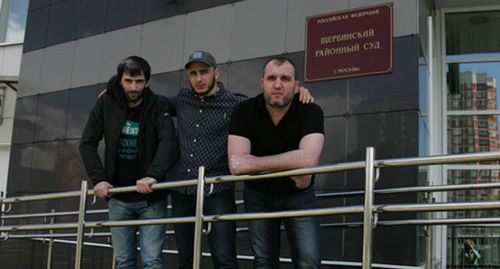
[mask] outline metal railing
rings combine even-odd
[[[208,231],[212,222],[293,217],[356,214],[363,214],[363,222],[332,224],[345,227],[363,226],[363,236],[362,259],[361,263],[344,262],[345,265],[361,265],[363,269],[372,268],[372,239],[373,229],[377,226],[416,225],[423,225],[427,228],[426,263],[426,268],[431,268],[432,252],[429,251],[431,247],[431,236],[429,226],[438,225],[500,223],[500,217],[490,218],[434,219],[430,213],[440,211],[473,210],[500,209],[500,201],[492,201],[457,203],[430,203],[374,205],[374,195],[393,193],[422,192],[428,194],[434,192],[461,190],[466,188],[482,189],[500,188],[500,183],[432,186],[383,189],[373,190],[382,168],[430,165],[438,165],[454,163],[500,160],[500,152],[495,152],[410,158],[379,160],[374,159],[375,153],[373,148],[369,147],[366,151],[366,161],[344,163],[285,171],[262,175],[225,176],[204,178],[204,167],[200,167],[198,179],[166,182],[155,184],[152,188],[156,190],[184,186],[192,186],[197,185],[198,195],[195,216],[158,219],[118,221],[85,221],[87,214],[102,214],[107,210],[86,210],[87,203],[86,199],[89,195],[95,197],[93,191],[88,189],[87,182],[82,182],[80,191],[66,192],[14,197],[4,197],[0,199],[0,204],[4,210],[2,214],[1,237],[5,240],[11,238],[39,238],[76,237],[75,268],[81,268],[85,229],[91,229],[90,235],[110,235],[105,233],[94,233],[94,228],[159,224],[195,223],[194,255],[193,268],[199,268],[201,261],[201,249],[202,227],[205,222],[208,226]],[[203,202],[205,185],[226,182],[246,181],[287,176],[310,174],[318,174],[365,169],[365,190],[332,194],[318,194],[319,197],[328,197],[343,195],[364,195],[364,205],[285,211],[266,213],[240,213],[220,215],[203,215]],[[5,220],[20,218],[75,215],[75,212],[60,212],[8,215],[13,204],[22,202],[50,200],[64,198],[79,198],[78,222],[65,223],[35,224],[17,225],[3,225]],[[425,219],[395,220],[378,221],[378,216],[387,212],[427,212]],[[109,189],[111,194],[135,191],[135,186]],[[49,234],[38,234],[10,235],[22,231],[49,231]],[[77,229],[77,234],[55,234],[53,230]],[[322,261],[322,264],[342,264],[342,262]]]

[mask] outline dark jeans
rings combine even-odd
[[[252,250],[255,256],[254,268],[266,268],[274,269],[279,268],[280,241],[280,229],[281,221],[283,220],[286,230],[288,241],[290,246],[291,256],[296,268],[320,268],[321,259],[320,256],[320,242],[319,223],[316,217],[291,217],[293,218],[251,220],[249,223],[251,243]],[[310,188],[298,193],[278,197],[266,194],[247,187],[244,189],[245,207],[247,212],[273,212],[277,211],[311,209],[316,208],[316,201],[314,189]]]
[[[236,222],[222,221],[212,223],[211,231],[208,235],[208,239],[213,263],[215,268],[238,268],[235,239],[236,235]],[[183,223],[181,224],[174,224],[175,235],[177,246],[179,253],[179,264],[178,268],[192,268],[193,260],[194,223]],[[235,213],[236,209],[234,191],[225,191],[205,197],[204,202],[204,215],[211,215]],[[195,196],[181,194],[173,190],[171,197],[174,217],[191,216],[195,216],[196,200]]]

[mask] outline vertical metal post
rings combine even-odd
[[[365,182],[365,191],[364,212],[363,235],[363,244],[362,269],[371,269],[372,249],[372,242],[373,220],[373,212],[374,182],[374,148],[369,146],[366,150]]]
[[[432,231],[433,227],[430,225],[425,225],[424,228],[426,239],[426,245],[425,264],[426,264],[425,268],[428,269],[432,269],[432,265],[433,257],[432,258],[433,252],[433,247],[432,249],[433,243],[433,235]],[[433,202],[433,198],[431,193],[425,193],[425,198],[428,203],[432,203]],[[428,219],[432,219],[433,213],[431,212],[427,212],[426,214],[426,218]]]
[[[195,219],[194,244],[193,257],[193,269],[199,269],[201,262],[201,244],[203,224],[203,214],[204,192],[204,187],[205,179],[204,174],[205,170],[204,166],[200,166],[198,172],[197,198],[196,210]]]
[[[116,257],[114,253],[114,252],[113,250],[112,261],[112,269],[116,269]]]
[[[75,269],[81,269],[82,257],[83,243],[85,223],[86,204],[87,192],[88,188],[87,181],[83,180],[81,185],[80,200],[78,220],[77,239],[76,247],[75,262]]]
[[[4,197],[5,199],[6,193],[2,191],[0,191],[0,215],[1,221],[0,225],[3,226],[4,226],[4,221],[3,217],[5,214],[5,204],[3,202]]]
[[[3,216],[5,215],[5,206],[3,202],[4,197],[5,199],[6,193],[2,191],[0,191],[0,226],[4,226],[4,220]],[[0,233],[1,236],[4,233]],[[0,244],[1,246],[1,242]]]
[[[54,242],[54,238],[50,238],[49,241],[48,245],[47,258],[47,269],[51,269],[52,267],[53,246]],[[51,224],[54,224],[55,220],[55,216],[51,216],[50,221]],[[53,234],[54,232],[55,231],[51,229],[48,233]],[[51,209],[51,213],[55,213],[55,209]]]

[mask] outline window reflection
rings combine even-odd
[[[496,115],[463,115],[459,116],[448,116],[448,154],[454,154],[471,153],[497,151],[500,150],[499,129],[499,117]]]
[[[484,227],[462,226],[453,226],[448,228],[448,248],[447,255],[448,253],[447,261],[448,265],[447,268],[500,268],[500,251],[498,251],[498,247],[500,244],[500,237],[497,236],[500,234],[500,227]],[[472,267],[468,264],[464,252],[464,244],[465,240],[471,240],[475,242],[476,248],[481,256],[476,266]]]
[[[498,103],[499,101],[497,97],[498,83],[500,80],[500,62],[489,62],[487,63],[465,63],[459,64],[453,63],[448,65],[448,71],[447,75],[448,83],[448,92],[447,96],[448,110],[495,110],[499,107]]]
[[[6,42],[9,43],[19,42],[23,42],[24,38],[28,8],[29,0],[0,0],[0,43]]]
[[[500,12],[496,11],[483,11],[479,12],[455,13],[446,16],[446,49],[447,55],[452,55],[486,53],[492,53],[499,52],[500,37],[497,33],[500,26]]]
[[[448,264],[459,268],[470,268],[468,267],[459,267],[466,265],[463,258],[463,242],[468,239],[474,241],[477,245],[482,257],[479,264],[483,268],[497,268],[500,263],[500,253],[498,249],[500,242],[498,235],[500,232],[500,227],[492,227],[456,226],[448,228],[448,245],[451,249],[448,252]],[[464,170],[454,169],[448,171],[448,184],[500,183],[500,170],[492,169],[482,169]],[[448,196],[452,201],[459,202],[467,202],[490,201],[500,200],[499,189],[468,189],[466,190],[449,192]],[[492,218],[500,216],[500,210],[475,210],[473,211],[457,211],[448,213],[450,218]]]
[[[494,169],[450,169],[448,172],[448,184],[452,185],[463,184],[500,183],[500,170]],[[448,193],[448,197],[451,197],[453,201],[460,202],[469,202],[493,200],[499,200],[499,191],[496,189],[465,189],[467,190],[455,191]],[[464,212],[458,211],[448,213],[455,217],[481,217],[489,216],[495,213],[498,214],[498,210],[480,210]]]
[[[499,117],[498,82],[500,78],[500,36],[498,32],[500,25],[500,10],[496,10],[476,12],[450,13],[446,15],[445,20],[447,75],[447,111],[460,111],[460,115],[447,115],[447,145],[449,154],[485,152],[499,150]],[[500,268],[500,227],[476,225],[478,226],[451,226],[447,228],[448,233],[447,252],[447,268],[472,268],[467,266],[464,243],[468,240],[474,241],[481,256],[477,268]],[[500,170],[490,169],[482,169],[478,166],[471,166],[478,169],[449,169],[447,176],[448,184],[468,184],[494,182],[500,182]],[[465,202],[489,200],[500,200],[498,189],[484,190],[466,189],[461,191],[449,192],[447,196],[449,202]],[[500,215],[500,210],[476,210],[467,212],[463,211],[449,212],[448,217],[455,218],[496,217]],[[499,162],[483,162],[480,164],[499,164]],[[483,111],[482,115],[475,115],[478,111]]]

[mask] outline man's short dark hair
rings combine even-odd
[[[148,82],[150,78],[151,74],[151,68],[148,62],[144,59],[138,56],[129,56],[121,61],[118,65],[117,70],[118,81],[121,81],[122,76],[125,72],[132,76],[139,76],[142,74],[144,74],[146,82]]]
[[[285,56],[279,55],[281,56],[274,56],[268,59],[264,64],[262,68],[262,77],[264,77],[265,73],[265,69],[267,65],[271,62],[273,62],[278,66],[280,66],[286,62],[290,63],[293,66],[294,70],[294,79],[297,80],[297,74],[296,67],[293,61],[289,58]]]

